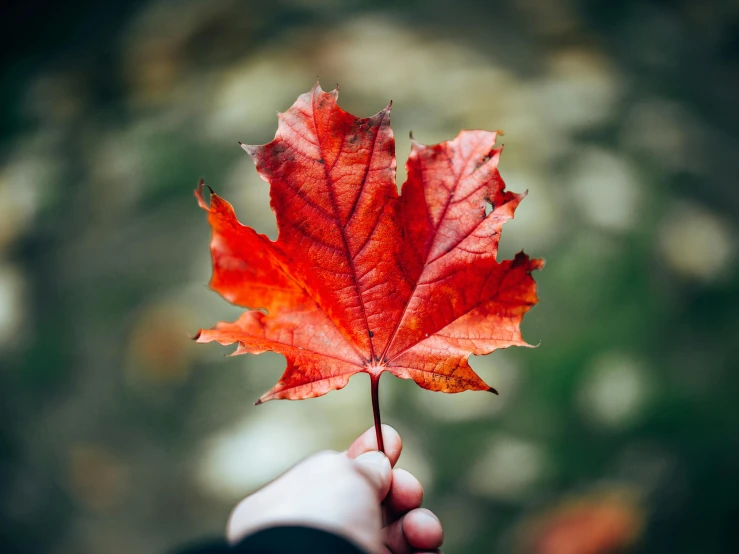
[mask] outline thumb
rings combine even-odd
[[[382,501],[387,495],[391,486],[392,476],[392,470],[390,461],[386,455],[378,451],[370,451],[359,456],[354,460],[354,464],[359,472],[370,484],[377,494],[378,501]]]

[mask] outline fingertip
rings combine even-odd
[[[392,482],[386,502],[389,510],[397,516],[405,513],[421,506],[423,500],[424,490],[419,480],[405,469],[393,469],[392,476]]]
[[[418,508],[404,515],[402,529],[406,540],[414,549],[421,550],[433,550],[439,548],[443,542],[443,529],[439,520],[432,511],[422,508]]]
[[[381,427],[383,440],[386,454],[390,460],[393,466],[396,464],[400,456],[402,449],[402,441],[398,432],[391,426],[386,424],[382,424]]]
[[[396,464],[400,456],[402,449],[402,441],[397,431],[389,425],[383,424],[381,427],[384,446],[384,451],[393,467]],[[377,438],[375,428],[371,427],[356,439],[348,449],[347,454],[352,459],[356,458],[365,452],[378,451]]]

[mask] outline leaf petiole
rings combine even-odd
[[[379,381],[382,373],[370,373],[372,406],[374,418],[374,424],[376,433],[378,448],[379,451],[385,453],[384,444],[382,433],[379,403]]]

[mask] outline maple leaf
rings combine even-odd
[[[395,144],[389,120],[390,105],[370,118],[357,118],[337,107],[338,89],[324,93],[318,84],[279,117],[276,139],[263,146],[241,146],[254,160],[260,176],[270,184],[271,203],[280,233],[276,242],[239,223],[231,205],[210,190],[209,203],[204,199],[202,180],[195,194],[212,227],[213,289],[232,303],[249,308],[237,321],[201,330],[195,337],[198,342],[238,343],[236,354],[272,351],[285,355],[288,366],[277,384],[257,401],[311,398],[345,386],[352,375],[362,372],[370,374],[377,424],[377,380],[386,371],[433,391],[495,390],[484,382],[467,363],[470,354],[488,354],[498,348],[526,345],[519,328],[524,314],[537,302],[536,285],[530,273],[544,264],[521,253],[512,260],[496,261],[500,231],[525,195],[506,191],[498,170],[501,148],[495,148],[496,132],[463,131],[454,140],[427,147],[413,141],[401,196],[395,187]]]

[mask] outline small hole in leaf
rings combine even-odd
[[[486,199],[485,208],[485,216],[487,217],[494,210],[494,206],[492,202],[488,199]]]

